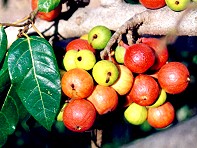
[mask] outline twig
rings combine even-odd
[[[145,11],[135,15],[135,16],[131,18],[127,21],[119,28],[116,31],[112,36],[108,43],[104,49],[101,53],[101,55],[100,53],[101,59],[105,59],[104,58],[107,54],[110,60],[110,53],[112,45],[117,41],[118,44],[122,39],[122,34],[124,34],[128,31],[126,30],[131,30],[135,28],[139,28],[140,26],[141,25],[142,25],[145,20],[145,19],[149,19],[147,18],[150,14],[152,12],[148,10],[146,11]],[[127,37],[129,44],[132,44],[134,40],[131,32],[129,31],[127,35]]]
[[[35,26],[34,24],[36,16],[38,12],[38,9],[36,9],[33,11],[27,16],[23,18],[22,19],[12,23],[0,23],[0,24],[6,28],[9,27],[24,27],[23,29],[19,29],[19,32],[17,36],[17,37],[21,38],[20,37],[24,36],[24,34],[26,34],[31,27],[29,26],[32,25],[32,26],[37,33],[42,37],[44,38],[42,34],[40,32]]]

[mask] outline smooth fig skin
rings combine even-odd
[[[162,39],[156,38],[147,38],[143,37],[143,38],[138,39],[138,43],[139,42],[146,44],[154,50],[155,54],[155,61],[153,65],[150,69],[153,70],[157,71],[158,70],[168,61],[169,55],[166,43],[166,41]]]
[[[161,67],[161,68],[158,72],[158,81],[160,85],[167,93],[172,94],[178,94],[184,91],[187,87],[190,81],[190,74],[188,69],[183,63],[179,62],[168,62],[168,63]]]
[[[77,38],[73,40],[68,43],[65,49],[66,51],[71,50],[78,50],[76,51],[83,50],[90,50],[91,51],[95,54],[96,54],[96,50],[87,42],[89,41],[79,38]]]
[[[63,122],[66,127],[70,130],[74,132],[83,132],[89,130],[93,125],[95,121],[97,113],[96,114],[96,110],[94,107],[92,103],[85,99],[72,99],[66,106],[64,109],[63,114]]]
[[[94,88],[94,81],[92,77],[86,70],[79,68],[75,68],[70,70],[66,72],[65,72],[61,80],[61,86],[63,93],[67,96],[72,99],[76,99],[87,98],[92,92]]]
[[[155,60],[155,55],[153,50],[147,45],[142,43],[137,43],[139,44],[133,44],[133,45],[128,47],[125,53],[124,60],[124,65],[130,69],[132,71],[130,72],[139,73],[143,73],[145,72],[154,64]]]
[[[118,99],[118,95],[116,91],[111,87],[110,86],[96,85],[94,91],[92,93],[87,99],[89,101],[93,104],[96,110],[99,115],[103,115],[113,111],[117,108],[119,102]]]
[[[158,84],[156,80],[152,77],[148,75],[143,74],[139,74],[139,75],[135,77],[133,86],[132,86],[131,90],[127,96],[127,98],[131,98],[133,102],[134,102],[142,106],[148,106],[154,103],[157,99],[159,95],[160,91],[159,85]]]
[[[164,7],[166,4],[165,0],[139,0],[140,4],[149,9],[154,9],[152,10],[157,9]]]
[[[149,108],[148,111],[148,115],[147,120],[150,125],[155,128],[165,128],[169,126],[173,121],[175,117],[175,110],[173,106],[170,102],[165,102],[164,104],[158,107],[153,108]]]

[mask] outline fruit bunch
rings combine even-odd
[[[190,76],[189,72],[187,68],[183,63],[174,61],[169,61],[169,55],[168,51],[167,46],[164,39],[160,38],[148,38],[142,37],[137,40],[136,44],[129,46],[121,42],[115,49],[115,59],[120,62],[124,65],[131,71],[134,76],[132,86],[129,92],[125,96],[126,100],[125,105],[127,107],[124,113],[126,120],[130,123],[136,125],[141,125],[146,119],[152,127],[158,128],[162,128],[166,127],[171,124],[174,119],[175,115],[175,111],[171,103],[167,99],[167,94],[178,94],[182,92],[186,89],[188,85],[190,80]]]
[[[137,40],[135,44],[129,46],[125,42],[121,41],[112,48],[110,57],[105,57],[105,59],[101,59],[100,55],[106,46],[112,35],[110,29],[101,25],[99,25],[92,28],[88,33],[79,38],[73,40],[68,43],[65,49],[65,54],[62,62],[65,69],[61,79],[61,83],[62,91],[66,99],[66,101],[61,110],[57,119],[63,121],[66,127],[72,131],[77,132],[83,132],[90,129],[93,125],[97,116],[101,116],[117,109],[118,105],[125,108],[124,117],[130,124],[139,125],[147,120],[150,125],[156,128],[164,128],[171,124],[175,116],[175,111],[171,103],[167,99],[167,94],[177,94],[183,92],[187,87],[189,83],[189,72],[186,66],[180,62],[169,61],[169,56],[167,47],[164,40],[159,38],[148,38],[142,37]]]

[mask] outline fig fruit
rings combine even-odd
[[[96,85],[94,91],[92,93],[87,99],[88,100],[93,104],[97,111],[99,115],[108,114],[106,113],[111,112],[115,110],[118,104],[118,95],[114,89],[112,87],[108,86]]]
[[[179,62],[170,62],[161,67],[161,68],[158,72],[157,77],[158,75],[158,81],[160,85],[167,93],[172,94],[177,94],[183,92],[187,87],[190,81],[190,75],[188,69],[183,63]]]
[[[139,41],[145,44],[146,44],[154,50],[155,54],[155,61],[153,65],[152,65],[150,69],[153,70],[157,71],[158,70],[165,64],[166,64],[167,61],[169,56],[168,51],[166,44],[163,40],[156,38],[148,38],[142,37],[144,38],[140,38]]]
[[[63,122],[66,127],[70,130],[76,132],[83,132],[91,128],[94,123],[94,122],[96,118],[96,111],[92,103],[85,99],[73,99],[64,107],[63,116]]]
[[[148,75],[142,74],[140,74],[135,77],[133,85],[131,89],[131,90],[128,95],[132,100],[134,102],[142,106],[148,106],[154,103],[157,99],[159,95],[160,91],[159,85],[158,84],[156,80],[152,77]]]
[[[174,108],[170,102],[167,102],[162,105],[158,107],[154,108],[149,108],[148,111],[148,115],[147,120],[150,125],[155,128],[164,128],[170,125],[173,121],[175,116],[175,112]]]
[[[125,53],[124,58],[124,65],[130,69],[132,71],[130,72],[139,73],[143,73],[147,71],[154,63],[155,59],[155,55],[152,49],[147,45],[142,43],[137,43],[139,44],[133,44],[133,45],[128,47]]]

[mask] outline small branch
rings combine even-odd
[[[20,20],[13,23],[0,23],[3,26],[5,26],[5,28],[10,27],[23,27],[23,29],[19,29],[19,32],[17,36],[19,38],[25,35],[31,27],[30,26],[31,24],[35,32],[36,31],[43,39],[44,37],[34,24],[36,16],[38,12],[38,9],[36,9],[32,11],[29,15],[25,17]],[[21,23],[23,24],[20,24]]]
[[[137,14],[132,17],[121,26],[117,29],[109,41],[107,45],[100,55],[102,60],[107,54],[110,59],[111,48],[113,44],[117,41],[118,44],[122,39],[122,35],[125,34],[126,34],[128,45],[132,45],[134,42],[133,33],[134,29],[137,29],[137,35],[141,33],[138,31],[142,25],[153,22],[151,20],[155,19],[155,17],[154,15],[159,11],[153,10],[147,10],[145,11]],[[181,13],[179,13],[179,16],[175,23],[174,21],[176,27],[172,28],[171,28],[163,34],[161,34],[166,36],[164,39],[166,44],[168,44],[170,42],[175,41],[175,40],[177,36],[182,34],[182,22],[184,22],[185,17],[196,9],[196,5],[195,5],[192,3],[190,4],[186,10]],[[146,34],[144,32],[140,34]],[[153,35],[153,33],[148,33],[152,35]],[[160,34],[156,33],[154,34],[159,35]],[[150,30],[153,32],[155,30]],[[157,30],[156,28],[154,29]]]
[[[109,58],[110,56],[111,50],[111,46],[117,41],[118,44],[122,39],[122,34],[125,34],[127,30],[132,30],[137,26],[143,24],[143,21],[144,23],[146,17],[148,17],[150,13],[148,9],[147,11],[145,11],[141,13],[136,14],[135,16],[131,18],[127,21],[119,28],[116,31],[112,36],[105,48],[101,53],[101,59],[105,59],[104,58],[107,54]],[[131,32],[128,32],[129,36],[128,34],[127,38],[130,45],[134,42],[133,39]]]
[[[13,26],[11,27],[23,27],[28,25],[35,21],[36,13],[37,15],[38,10],[37,9],[33,11],[32,11],[29,15],[13,23],[0,23],[2,26],[5,26],[5,28]],[[23,23],[24,22],[26,23]],[[23,24],[20,24],[21,23]]]

